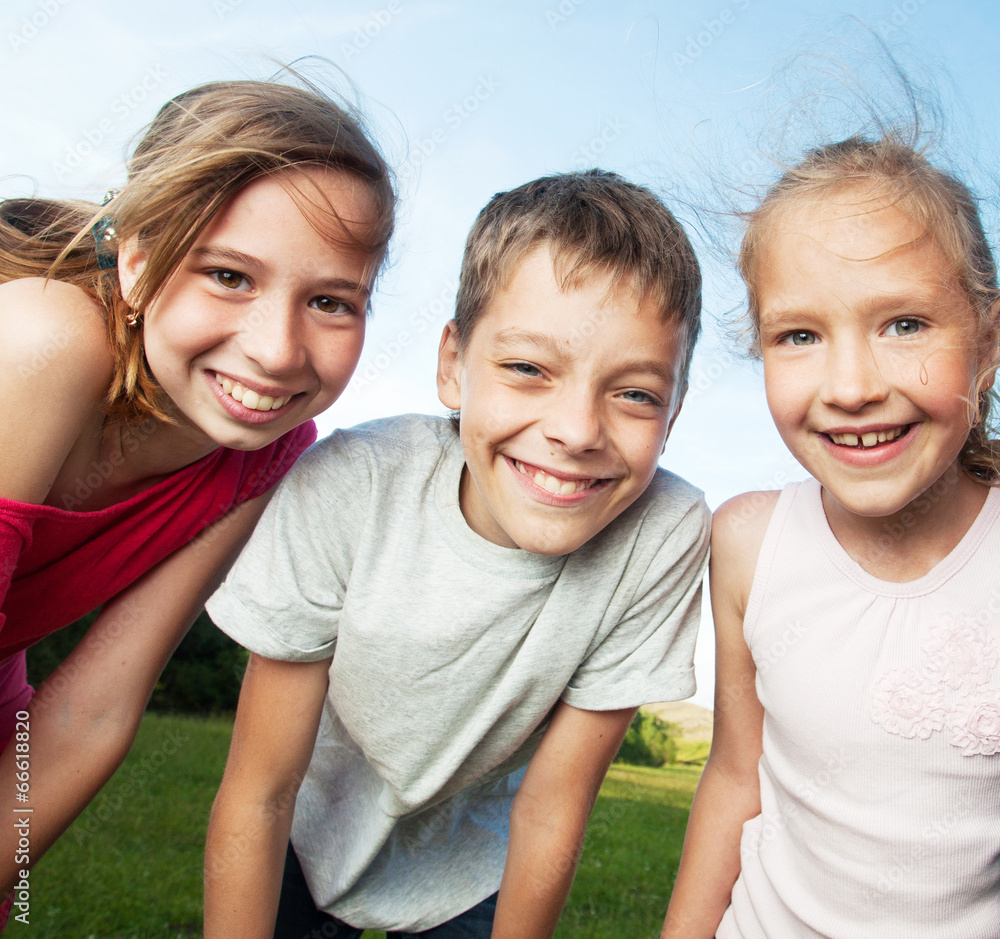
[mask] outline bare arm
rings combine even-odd
[[[605,775],[636,710],[585,711],[560,702],[528,769],[512,806],[510,840],[492,934],[493,939],[540,939],[552,936],[573,880],[582,847],[587,820]]]
[[[328,683],[329,659],[307,663],[274,661],[253,654],[243,683],[230,751],[222,783],[214,804],[208,832],[205,865],[205,909],[204,932],[206,939],[269,939],[273,934],[285,855],[297,791],[311,758]]]
[[[712,748],[692,805],[680,866],[663,929],[662,939],[712,939],[723,916],[740,870],[740,842],[743,823],[760,813],[758,764],[761,753],[763,712],[755,690],[755,666],[743,636],[743,619],[761,542],[778,493],[751,493],[725,503],[716,514],[713,526],[710,578],[711,597],[716,636],[716,672],[715,715]]]
[[[114,772],[129,750],[147,702],[162,668],[251,532],[268,498],[263,496],[237,507],[108,603],[76,649],[40,688],[28,709],[30,717],[30,753],[31,863],[35,862],[79,814]],[[4,889],[9,891],[23,865],[14,864],[16,834],[8,824],[0,827],[0,864]],[[9,745],[0,759],[0,792],[9,812],[27,807],[15,801],[15,748]]]

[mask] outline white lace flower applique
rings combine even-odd
[[[876,684],[871,718],[889,732],[908,738],[918,737],[924,740],[944,726],[946,713],[943,700],[943,692],[939,684],[910,669],[892,669]]]
[[[970,756],[979,754],[988,756],[1000,753],[1000,687],[982,687],[974,694],[960,700],[949,713],[948,722],[952,735],[950,743],[962,749],[963,755]]]
[[[990,672],[998,663],[997,643],[984,627],[971,620],[963,622],[949,619],[932,626],[930,639],[923,646],[926,665],[925,670],[931,677],[953,689],[968,693],[987,682]]]
[[[1000,687],[990,684],[990,674],[1000,660],[997,642],[983,626],[970,619],[947,617],[930,629],[930,638],[923,644],[922,673],[911,669],[893,668],[875,684],[871,714],[872,720],[889,732],[907,738],[927,739],[934,733],[947,727],[951,734],[950,743],[961,750],[964,756],[1000,754]]]

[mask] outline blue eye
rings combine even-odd
[[[648,392],[632,389],[622,393],[621,397],[625,400],[632,403],[643,404],[650,403],[654,404],[659,403]]]
[[[910,318],[908,319],[899,319],[890,324],[887,331],[890,335],[900,337],[913,336],[923,329],[923,324],[918,320]]]
[[[539,377],[541,373],[540,369],[536,366],[527,362],[515,362],[506,364],[505,368],[525,377]]]

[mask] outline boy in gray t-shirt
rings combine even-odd
[[[684,395],[690,357],[699,330],[700,273],[682,228],[655,196],[611,173],[592,171],[544,178],[494,197],[478,218],[467,243],[454,319],[446,326],[439,351],[438,388],[443,404],[460,412],[460,424],[411,414],[341,431],[314,447],[289,474],[209,610],[218,625],[251,650],[227,768],[210,823],[206,863],[206,937],[266,937],[277,937],[359,936],[365,927],[421,935],[523,938],[551,936],[572,881],[589,813],[602,779],[639,704],[688,697],[694,690],[692,660],[710,516],[699,491],[656,465]],[[291,838],[278,912],[282,865],[290,830]]]

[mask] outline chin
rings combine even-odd
[[[529,536],[522,539],[517,537],[513,539],[521,549],[537,555],[556,557],[571,553],[581,547],[587,541],[576,539],[549,539]]]

